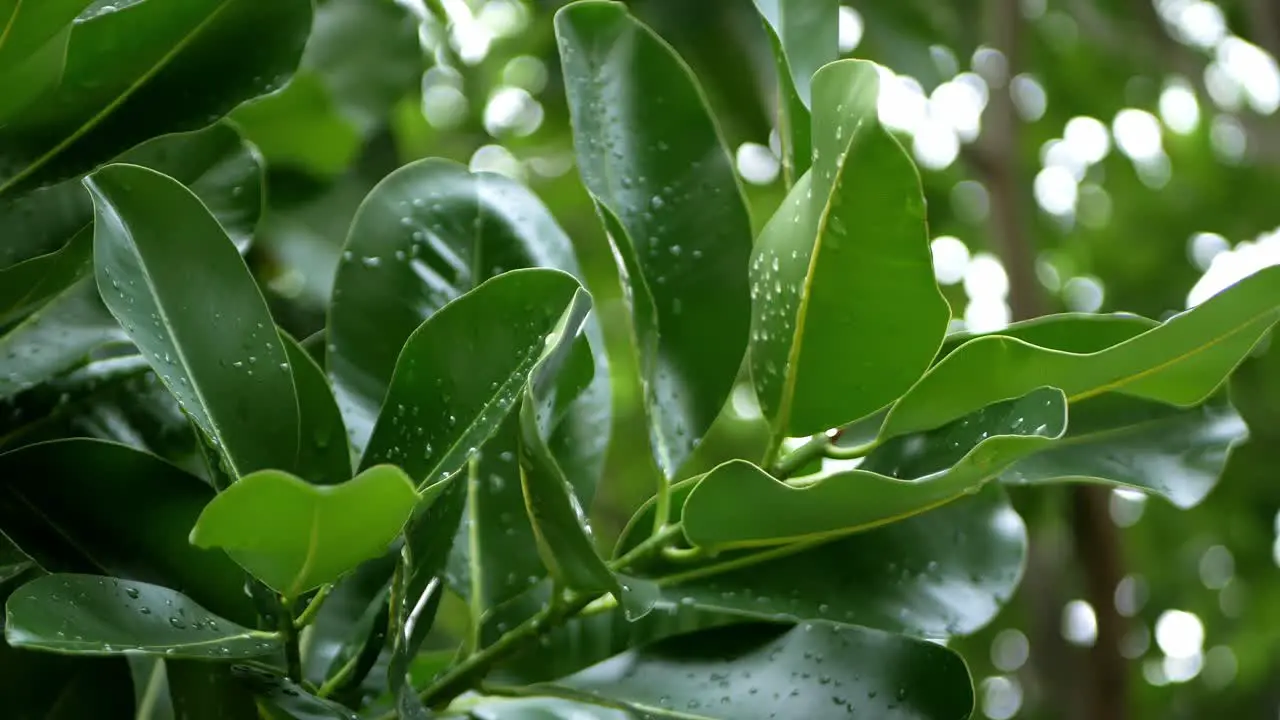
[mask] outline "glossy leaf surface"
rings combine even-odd
[[[1203,402],[1244,358],[1280,314],[1280,267],[1272,266],[1244,279],[1203,303],[1116,345],[1085,352],[1066,352],[999,335],[978,337],[960,346],[929,371],[893,408],[881,430],[882,438],[936,427],[992,402],[1018,396],[1040,385],[1059,386],[1073,403],[1111,391],[1185,407]]]
[[[1058,389],[1040,388],[1019,399],[998,403],[926,435],[901,438],[873,453],[860,468],[783,482],[745,461],[732,461],[713,470],[695,487],[684,504],[682,516],[685,535],[696,545],[712,548],[744,547],[814,539],[871,528],[920,513],[974,492],[1019,459],[1051,444],[1066,431],[1066,400]]]
[[[156,457],[120,444],[84,439],[70,439],[31,445],[0,455],[0,530],[47,571],[108,575],[172,587],[213,611],[241,623],[251,622],[254,614],[243,591],[244,573],[221,552],[203,551],[189,546],[186,537],[205,504],[215,495],[205,482]]]
[[[0,673],[5,679],[5,711],[7,716],[22,720],[80,720],[87,717],[132,717],[135,712],[135,701],[128,664],[124,658],[79,657],[16,649],[0,640]],[[0,601],[6,601],[21,580],[0,582]]]
[[[282,646],[276,635],[249,629],[213,615],[182,594],[161,586],[93,575],[57,574],[40,577],[15,590],[6,603],[5,640],[14,647],[72,654],[101,655],[139,653],[179,658],[220,659],[243,659],[270,654]]]
[[[274,634],[251,630],[214,615],[183,594],[155,585],[92,575],[46,575],[18,588],[5,604],[5,641],[14,647],[82,655],[116,655],[120,653],[235,660],[267,655],[282,647]]]
[[[619,602],[623,601],[622,587],[596,550],[583,508],[545,440],[555,415],[557,377],[570,355],[578,332],[591,307],[589,296],[583,291],[579,291],[546,344],[546,351],[532,371],[524,391],[519,412],[520,434],[519,457],[522,489],[541,559],[553,578],[565,588],[590,593],[611,592]]]
[[[676,472],[711,425],[731,391],[746,348],[750,302],[746,272],[751,245],[751,227],[731,160],[694,77],[673,50],[646,26],[633,19],[621,3],[578,2],[561,9],[554,18],[578,163],[584,185],[595,199],[627,285],[649,417],[651,445],[660,469],[669,477]]]
[[[669,639],[619,656],[556,683],[574,691],[619,702],[634,711],[653,718],[760,720],[782,717],[822,718],[848,714],[877,717],[948,719],[962,717],[974,706],[970,675],[958,655],[936,644],[880,632],[814,623],[801,626],[754,625],[714,629]]]
[[[283,0],[266,4],[251,0],[192,0],[178,4],[149,2],[131,3],[118,10],[110,3],[80,17],[69,40],[63,82],[51,94],[0,129],[0,197],[80,175],[142,141],[166,133],[190,130],[209,124],[241,102],[279,87],[296,66],[310,26],[311,3],[306,0]],[[146,38],[121,51],[120,37]]]
[[[528,269],[509,272],[485,282],[432,315],[408,338],[397,362],[383,408],[362,459],[362,467],[389,462],[400,465],[419,485],[436,483],[459,469],[495,431],[519,398],[519,394],[563,312],[581,286],[571,275],[551,269]]]
[[[220,548],[267,585],[291,600],[320,585],[333,581],[362,562],[380,556],[399,533],[418,499],[411,482],[397,467],[376,465],[343,484],[318,487],[282,471],[260,471],[244,477],[208,503],[191,532],[191,543],[202,548]]]
[[[287,354],[297,393],[300,437],[296,472],[303,479],[317,485],[333,485],[345,482],[352,476],[352,460],[344,425],[326,376],[315,360],[291,337],[281,329],[279,335]]]
[[[764,620],[818,620],[928,637],[944,637],[972,633],[990,622],[1017,589],[1026,552],[1026,528],[998,484],[991,483],[976,494],[904,520],[796,552],[785,550],[762,554],[760,562],[747,564],[747,552],[717,558],[703,566],[647,568],[647,574],[660,574],[665,601]],[[737,560],[743,568],[716,572],[716,566]]]
[[[1055,445],[1019,461],[1000,476],[1008,484],[1038,484],[1052,482],[1087,482],[1121,486],[1161,495],[1182,509],[1196,506],[1214,486],[1225,468],[1230,450],[1249,435],[1243,419],[1229,406],[1212,404],[1201,407],[1183,409],[1117,394],[1109,394],[1081,402],[1071,409],[1069,432]]]
[[[919,175],[907,154],[877,119],[878,75],[873,63],[845,61],[826,66],[813,79],[814,168],[794,187],[761,234],[751,261],[752,305],[751,374],[764,412],[778,436],[805,436],[856,421],[895,401],[925,372],[940,346],[951,313],[934,280]]]
[[[105,303],[197,426],[213,442],[233,478],[264,468],[292,468],[297,458],[299,435],[298,404],[287,356],[260,290],[228,236],[195,196],[171,178],[138,166],[113,164],[94,173],[86,182],[94,198],[96,216],[94,246],[97,282]]]
[[[784,140],[783,161],[789,186],[810,168],[812,149],[810,129],[811,83],[814,74],[824,65],[837,59],[839,54],[838,22],[833,22],[838,16],[838,0],[754,0],[756,8],[762,17],[768,30],[777,68],[779,129]]]
[[[335,281],[328,327],[328,368],[356,450],[365,447],[405,343],[422,322],[445,305],[504,270],[528,267],[552,267],[576,274],[577,268],[569,241],[543,206],[528,190],[499,175],[469,172],[465,167],[445,160],[429,159],[412,163],[386,176],[363,201],[354,219]],[[375,326],[366,320],[375,316],[381,319]]]

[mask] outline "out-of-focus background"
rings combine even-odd
[[[1254,0],[846,0],[838,17],[841,53],[883,65],[879,115],[913,154],[924,178],[937,276],[953,306],[955,327],[984,332],[1043,312],[1123,310],[1163,318],[1263,265],[1280,263],[1280,1]],[[1276,718],[1280,712],[1280,345],[1247,361],[1232,387],[1253,438],[1235,450],[1224,479],[1200,506],[1187,510],[1115,490],[1101,511],[1082,506],[1069,487],[1014,491],[1034,544],[1021,590],[990,628],[952,644],[965,653],[978,685],[978,718]],[[551,19],[560,2],[541,0],[318,0],[317,27],[298,77],[285,91],[242,108],[233,116],[270,162],[270,211],[249,262],[268,280],[278,318],[300,334],[318,329],[347,226],[359,200],[390,169],[420,157],[444,157],[523,180],[539,195],[577,243],[611,343],[623,343],[617,282],[593,212],[576,174]],[[783,196],[774,112],[776,89],[768,40],[750,0],[634,0],[627,5],[680,52],[699,77],[745,181],[757,230]],[[608,537],[647,493],[633,373],[615,366],[620,405],[609,473],[592,513],[600,536]],[[721,441],[751,431],[727,419]]]

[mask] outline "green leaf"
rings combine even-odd
[[[341,697],[348,690],[360,684],[358,680],[375,665],[385,645],[390,617],[388,601],[393,572],[400,559],[399,553],[387,553],[381,557],[365,563],[336,583],[313,623],[303,656],[305,679],[318,686],[349,662],[356,662],[350,681],[335,688],[334,696]]]
[[[893,407],[881,430],[881,438],[937,427],[987,404],[1018,396],[1044,384],[1061,388],[1072,403],[1113,391],[1140,398],[1181,406],[1199,405],[1215,391],[1276,320],[1280,311],[1280,265],[1260,270],[1199,305],[1118,344],[1086,352],[1063,351],[1000,335],[984,336],[966,342],[938,363]]]
[[[93,0],[49,0],[45,2],[28,2],[24,5],[23,0],[6,0],[0,4],[0,118],[0,128],[24,109],[54,89],[61,81],[66,63],[66,52],[74,18]]]
[[[934,280],[920,179],[911,160],[877,118],[878,75],[873,63],[845,60],[825,67],[813,78],[815,165],[798,182],[760,235],[751,265],[752,296],[751,369],[761,406],[777,437],[809,435],[856,421],[895,401],[926,371],[941,345],[951,313]]]
[[[51,301],[62,290],[92,271],[92,201],[80,182],[72,180],[7,201],[0,201],[0,225],[6,228],[6,244],[0,251],[0,324]],[[262,209],[262,167],[258,156],[231,125],[224,122],[196,132],[172,134],[153,139],[124,153],[117,160],[158,170],[188,186],[210,210],[242,251],[248,246]]]
[[[580,289],[554,331],[547,339],[546,351],[534,367],[525,386],[519,414],[520,430],[519,458],[522,489],[541,559],[557,583],[565,588],[590,593],[610,592],[621,602],[623,593],[618,581],[597,552],[588,527],[585,513],[558,463],[546,443],[556,404],[557,376],[569,355],[576,335],[591,308],[590,297]]]
[[[1117,394],[1106,394],[1079,403],[1070,410],[1070,425],[1066,436],[1052,446],[1019,461],[1001,475],[1001,481],[1011,484],[1040,484],[1054,482],[1087,482],[1126,487],[1160,495],[1182,509],[1196,506],[1216,484],[1226,464],[1230,450],[1248,436],[1248,430],[1237,412],[1223,403],[1183,409]]]
[[[352,476],[352,458],[343,421],[326,376],[315,360],[286,331],[280,330],[279,335],[286,352],[293,377],[298,400],[298,410],[300,425],[299,455],[296,467],[298,475],[309,482],[320,485],[336,485],[344,482]]]
[[[549,267],[579,274],[568,238],[533,194],[507,178],[487,173],[471,173],[463,166],[446,160],[430,159],[414,162],[388,175],[366,196],[354,218],[336,278],[329,317],[327,366],[354,446],[361,452],[366,445],[405,343],[421,324],[448,303],[507,269]],[[368,323],[370,317],[379,317],[377,325]]]
[[[21,0],[1,0],[0,5],[0,28],[4,29],[0,37],[0,68],[12,67],[42,50],[52,40],[72,27],[72,21],[94,0],[44,0],[40,2],[25,2]]]
[[[396,467],[380,465],[369,468],[344,484],[317,487],[283,471],[265,470],[249,474],[217,496],[204,509],[190,533],[190,542],[200,548],[221,548],[258,579],[291,600],[323,584],[334,581],[364,561],[380,556],[400,531],[418,499],[407,476]]]
[[[192,0],[178,4],[151,2],[132,3],[116,11],[115,4],[104,5],[78,19],[68,45],[63,81],[51,94],[0,128],[0,196],[8,196],[79,175],[142,141],[166,133],[190,130],[209,124],[242,101],[279,87],[295,68],[310,26],[311,3],[306,0],[261,3],[256,0]],[[120,37],[138,38],[127,53],[120,53]]]
[[[92,282],[87,279],[70,286],[0,336],[0,398],[11,397],[74,367],[97,349],[126,344],[128,337],[104,307]]]
[[[556,268],[582,278],[569,239],[530,190],[506,178],[488,173],[472,173],[457,163],[436,159],[414,162],[392,173],[369,193],[355,219],[337,275],[329,326],[329,368],[355,446],[364,448],[402,347],[420,324],[447,303],[491,277],[508,270],[538,266]],[[466,515],[449,562],[449,586],[470,602],[476,616],[524,590],[544,573],[526,515],[516,462],[518,423],[513,412],[479,450],[479,465],[464,478],[469,486]],[[590,386],[571,407],[551,439],[553,449],[584,503],[590,498],[601,473],[610,424],[610,381],[602,354]],[[601,337],[595,317],[587,322],[593,342]],[[366,318],[381,318],[375,329]]]
[[[521,390],[546,346],[546,340],[581,286],[571,275],[552,269],[513,270],[485,282],[433,314],[408,338],[400,355],[381,411],[360,466],[389,462],[399,465],[420,485],[434,484],[454,473],[491,437],[518,399]]]
[[[719,556],[701,566],[647,566],[645,574],[657,577],[666,603],[764,620],[818,620],[928,637],[971,634],[986,625],[1009,600],[1019,583],[1027,545],[1026,528],[999,485],[992,482],[976,494],[922,514],[818,546],[790,546],[757,554],[745,552]]]
[[[672,478],[717,417],[734,384],[746,349],[750,310],[747,269],[751,244],[751,226],[731,159],[695,78],[675,52],[646,26],[632,18],[621,3],[576,2],[556,12],[555,22],[580,174],[595,201],[625,279],[650,425],[650,442],[660,471]]]
[[[180,658],[213,659],[244,659],[270,654],[283,647],[277,635],[246,628],[214,615],[181,593],[160,586],[108,577],[74,574],[55,574],[38,578],[17,589],[6,602],[5,640],[13,647],[82,655],[144,654]]]
[[[839,57],[838,28],[839,0],[754,0],[756,8],[764,20],[769,34],[778,73],[779,130],[784,147],[783,158],[788,188],[809,169],[812,150],[810,130],[811,80],[819,68]]]
[[[949,719],[967,717],[973,708],[974,697],[968,671],[958,654],[930,642],[869,630],[809,623],[801,626],[754,625],[719,628],[671,638],[619,656],[557,682],[552,688],[565,688],[574,696],[600,699],[652,718],[759,720],[781,717],[820,718],[838,716],[925,718]],[[533,693],[541,692],[544,686],[532,686]]]
[[[979,491],[984,483],[999,474],[1017,460],[1049,445],[1066,431],[1066,400],[1060,390],[1042,387],[1020,398],[987,406],[976,413],[930,433],[899,438],[876,451],[858,468],[783,482],[745,461],[727,462],[706,475],[689,494],[682,511],[684,533],[693,544],[710,549],[772,545],[829,538],[898,521]]]
[[[195,196],[171,178],[138,166],[112,164],[93,173],[86,182],[94,198],[96,216],[94,245],[97,282],[105,303],[197,426],[210,439],[233,478],[266,468],[293,468],[298,454],[299,434],[298,402],[287,356],[265,302],[247,267],[222,229]]]
[[[85,439],[70,439],[31,445],[0,455],[0,530],[46,571],[101,574],[170,586],[218,614],[241,623],[251,622],[255,614],[243,591],[244,573],[221,552],[204,552],[188,545],[187,535],[203,507],[215,494],[203,481],[156,457],[119,444]]]
[[[89,717],[135,717],[135,703],[129,667],[124,658],[78,657],[15,649],[0,641],[0,677],[4,678],[4,708],[6,716],[19,719],[62,720],[82,720]],[[0,584],[0,602],[6,601],[18,584],[16,580]]]

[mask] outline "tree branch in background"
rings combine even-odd
[[[1059,620],[1065,600],[1061,569],[1062,552],[1047,528],[1032,539],[1025,581],[1030,600],[1035,670],[1051,706],[1062,709],[1066,717],[1094,720],[1121,720],[1127,716],[1129,667],[1119,650],[1125,622],[1113,606],[1114,589],[1123,576],[1119,534],[1108,514],[1108,490],[1089,486],[1071,488],[1071,524],[1075,550],[1089,600],[1097,616],[1098,635],[1087,662],[1071,673],[1072,654],[1060,635]],[[1045,300],[1035,273],[1035,246],[1027,231],[1026,209],[1033,206],[1018,160],[1020,121],[1007,88],[992,93],[983,121],[985,127],[971,160],[987,186],[990,198],[990,232],[992,247],[1004,263],[1009,279],[1009,304],[1014,321],[1045,314]],[[1019,45],[1025,38],[1018,0],[988,0],[985,5],[985,36],[990,44],[1006,55],[1010,76],[1016,74],[1021,54]]]

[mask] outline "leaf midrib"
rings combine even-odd
[[[16,0],[13,10],[8,19],[2,32],[0,32],[0,51],[4,48],[23,6],[24,0]]]
[[[0,196],[38,170],[81,138],[122,105],[143,85],[152,79],[163,69],[218,17],[234,0],[224,0],[200,22],[149,68],[130,84],[113,100],[83,123],[72,133],[42,155],[30,163],[20,172],[0,184]],[[15,9],[14,18],[18,14]],[[4,37],[0,37],[1,45]],[[22,0],[18,0],[20,6]]]
[[[210,425],[210,430],[216,437],[218,444],[218,454],[226,461],[234,479],[239,479],[242,475],[230,448],[228,447],[219,422],[205,398],[201,383],[197,379],[186,357],[182,344],[177,341],[175,328],[163,303],[159,292],[147,263],[147,257],[138,248],[132,228],[125,228],[123,221],[120,226],[125,229],[125,236],[147,288],[150,292],[158,315],[167,332],[171,345],[189,382],[190,387]]]

